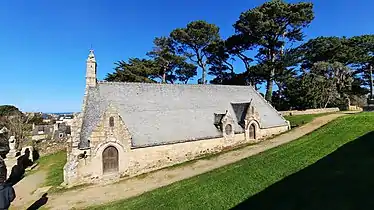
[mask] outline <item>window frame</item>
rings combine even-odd
[[[109,118],[109,127],[114,127],[115,126],[114,117],[112,116],[110,117]]]

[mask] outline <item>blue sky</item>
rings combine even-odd
[[[220,26],[221,34],[224,39],[234,32],[232,26],[242,12],[266,2],[261,0],[243,0],[227,1],[205,0],[140,0],[136,1],[84,0],[67,0],[61,1],[39,0],[2,0],[0,4],[0,71],[1,75],[0,90],[0,104],[13,104],[25,111],[61,112],[80,111],[84,92],[85,63],[91,43],[94,48],[98,65],[98,79],[102,80],[106,74],[113,71],[114,62],[120,60],[126,60],[130,57],[143,57],[152,47],[152,41],[154,37],[168,35],[174,28],[183,27],[190,21],[202,19]],[[319,36],[349,36],[374,33],[374,14],[371,10],[374,6],[374,0],[319,0],[314,2],[314,10],[316,18],[305,32],[308,38]],[[243,66],[237,65],[238,71],[242,71]]]

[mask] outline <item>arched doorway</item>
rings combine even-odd
[[[256,139],[256,128],[253,122],[249,127],[249,139]]]
[[[108,146],[103,152],[102,158],[103,166],[103,173],[117,172],[118,170],[118,150],[113,146]]]

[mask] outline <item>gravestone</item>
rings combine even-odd
[[[7,158],[11,158],[16,157],[17,151],[16,147],[17,141],[15,137],[16,136],[11,136],[9,139],[9,149],[10,149],[8,154],[7,155],[6,154]]]

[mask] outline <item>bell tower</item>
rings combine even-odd
[[[86,89],[92,87],[96,87],[97,81],[97,65],[94,53],[92,49],[91,49],[86,62]]]
[[[97,65],[94,53],[92,49],[91,49],[87,59],[86,62],[86,81],[85,92],[83,101],[82,112],[84,112],[86,106],[88,94],[88,89],[97,86]]]

